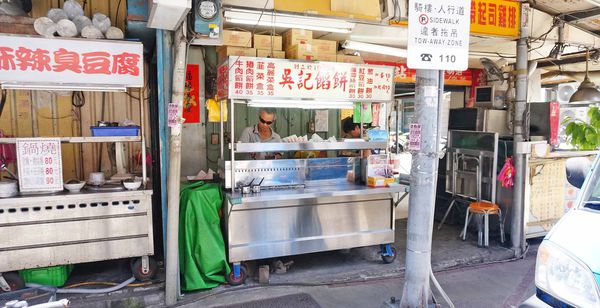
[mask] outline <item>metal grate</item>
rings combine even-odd
[[[0,215],[7,214],[13,214],[33,212],[38,212],[58,210],[81,209],[89,209],[101,207],[108,207],[110,202],[88,202],[90,203],[69,204],[65,205],[61,204],[44,206],[43,208],[38,206],[26,207],[14,208],[0,209]],[[123,205],[131,208],[135,205],[139,205],[142,201],[138,199],[131,199],[133,200],[112,201],[110,205],[115,206],[119,206]]]

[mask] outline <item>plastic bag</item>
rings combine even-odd
[[[373,114],[372,113],[372,108],[371,103],[355,103],[354,106],[353,119],[354,123],[361,123],[361,105],[363,110],[362,114],[363,118],[363,123],[372,123]]]
[[[220,103],[213,99],[208,99],[206,103],[206,107],[208,111],[208,122],[220,122],[221,114],[221,104],[223,107],[223,121],[226,122],[228,118],[227,117],[227,103],[220,104]]]
[[[510,188],[514,186],[514,178],[515,172],[513,163],[511,157],[507,157],[505,163],[498,176],[498,180],[501,184],[501,186],[506,188]]]
[[[226,248],[220,225],[220,212],[223,201],[223,195],[218,184],[207,184],[202,181],[183,186],[180,193],[180,218],[179,237],[180,265],[182,290],[190,291],[214,288],[225,282],[225,276],[231,272],[225,254]]]

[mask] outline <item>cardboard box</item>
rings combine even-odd
[[[252,33],[247,31],[236,30],[230,29],[232,30],[223,30],[223,45],[227,46],[248,47],[252,47]]]
[[[313,51],[312,45],[310,44],[300,44],[292,47],[288,49],[286,49],[286,56],[288,59],[311,60],[315,60],[315,54]]]
[[[278,35],[271,36],[271,35],[258,34],[254,34],[253,41],[253,47],[257,49],[271,49],[277,51],[282,51],[283,49],[282,41],[282,37]]]
[[[290,29],[282,35],[283,39],[283,43],[286,50],[296,45],[301,44],[312,44],[312,38],[313,34],[311,30],[297,29]]]
[[[319,61],[332,62],[336,62],[337,58],[335,54],[332,55],[328,54],[321,54],[317,53],[315,56],[315,60]]]
[[[227,46],[222,46],[217,48],[218,58],[218,62],[220,63],[226,60],[228,56],[239,56],[256,57],[257,51],[256,53],[256,49],[252,48],[239,47]]]
[[[325,55],[335,55],[337,52],[338,41],[314,39],[313,38],[312,42],[313,47],[316,51],[315,52],[320,55],[324,54]]]
[[[270,58],[278,58],[285,59],[286,53],[283,51],[273,50],[257,49],[257,57]]]
[[[346,55],[342,55],[338,54],[337,57],[337,62],[347,63],[362,64],[364,63],[363,59],[359,56]]]
[[[367,186],[372,187],[386,187],[395,182],[395,178],[388,178],[376,176],[370,176],[368,177],[367,178]]]

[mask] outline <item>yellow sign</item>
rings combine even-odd
[[[490,35],[495,36],[512,37],[516,38],[519,37],[520,23],[520,2],[509,0],[471,0],[470,25],[470,29],[472,34]],[[391,20],[389,24],[395,26],[408,26],[408,21],[404,19],[399,21]]]
[[[478,34],[511,37],[518,37],[520,28],[520,3],[515,1],[507,0],[471,0],[471,33]]]

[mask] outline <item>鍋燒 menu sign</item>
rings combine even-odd
[[[229,61],[224,63],[218,70],[218,93],[220,98],[227,97],[231,99],[312,99],[338,101],[388,101],[392,99],[394,92],[394,68],[390,67],[327,62],[303,62],[278,59],[242,57],[230,57]]]
[[[44,191],[59,191],[63,189],[62,170],[61,143],[59,138],[19,138],[16,143],[17,153],[17,162],[20,190],[21,192]]]

